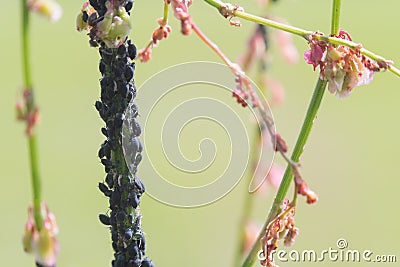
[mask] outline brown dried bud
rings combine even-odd
[[[288,148],[285,141],[283,139],[279,134],[275,134],[275,151],[280,151],[284,153],[287,153],[288,149]]]

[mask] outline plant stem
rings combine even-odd
[[[33,196],[34,214],[36,228],[37,228],[40,233],[43,224],[43,220],[41,210],[41,182],[40,178],[38,165],[37,140],[36,136],[34,134],[29,137],[29,151],[31,170],[32,188],[33,192]]]
[[[325,80],[318,79],[309,107],[293,152],[291,159],[296,162],[298,162],[303,150],[305,144],[308,139],[310,133],[319,108],[324,94],[327,83]],[[273,219],[279,214],[280,210],[280,206],[284,199],[292,181],[293,176],[290,164],[286,169],[281,183],[274,201],[271,208],[267,219],[257,238],[257,239],[246,258],[241,267],[248,267],[252,266],[256,259],[257,255],[260,245],[260,241],[265,233],[266,228]]]
[[[169,4],[165,3],[164,4],[164,8],[163,17],[163,21],[166,25],[168,21],[168,20]]]
[[[29,38],[29,12],[26,0],[21,0],[22,12],[22,49],[23,81],[24,85],[23,85],[25,93],[29,95],[26,98],[26,113],[29,114],[34,111],[35,107],[34,94],[32,86],[31,73]],[[31,173],[32,189],[33,198],[34,214],[35,224],[38,231],[40,231],[43,223],[43,220],[41,212],[41,184],[38,163],[37,143],[37,139],[35,133],[30,134],[32,135],[28,135],[28,146],[29,152]]]
[[[314,32],[309,31],[289,25],[288,25],[281,23],[268,19],[251,14],[238,10],[232,10],[231,12],[233,16],[234,16],[250,21],[260,24],[268,26],[298,35],[304,37]],[[226,8],[228,8],[232,5],[224,3],[217,0],[203,0],[207,3],[213,6],[218,9],[220,13],[224,15],[224,11],[222,11]]]
[[[333,1],[332,16],[331,30],[331,34],[332,34],[336,35],[339,31],[340,11],[341,0],[335,0]]]
[[[302,153],[309,136],[312,129],[313,123],[317,115],[327,84],[325,80],[318,79],[310,104],[293,152],[291,159],[296,162],[298,162]],[[271,222],[280,212],[280,206],[285,197],[293,179],[292,167],[289,164],[286,169],[275,199],[273,203],[267,219],[258,237],[246,259],[242,266],[247,267],[251,266],[255,262],[258,251],[260,241],[263,236],[266,229]],[[332,24],[331,29],[333,34],[337,34],[339,30],[340,12],[340,0],[333,0]],[[297,194],[295,191],[295,197]],[[296,196],[294,200],[296,200]]]
[[[380,63],[384,66],[390,71],[396,75],[400,77],[400,71],[398,68],[394,67],[392,62],[366,49],[362,48],[361,44],[339,38],[334,37],[317,35],[313,31],[309,31],[301,28],[295,27],[281,23],[268,19],[244,12],[233,8],[234,7],[230,4],[223,3],[217,0],[203,0],[207,3],[217,8],[221,14],[226,15],[238,17],[243,19],[274,28],[288,32],[302,37],[308,40],[309,36],[313,35],[316,39],[327,42],[337,45],[343,45],[351,48],[355,50],[359,50],[361,54],[362,54]],[[338,20],[340,14],[340,10],[338,14],[334,13]],[[332,27],[338,28],[338,25],[331,27]],[[336,3],[334,6],[341,5]]]
[[[30,14],[28,9],[27,2],[26,0],[21,0],[22,12],[22,50],[23,70],[24,86],[29,89],[31,90],[32,86],[31,76],[30,65],[30,60],[29,39],[29,20]]]

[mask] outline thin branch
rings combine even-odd
[[[29,22],[30,14],[28,8],[27,0],[21,0],[22,14],[22,53],[23,79],[25,110],[26,118],[33,116],[36,111],[36,105],[34,99],[34,94],[32,86],[31,73],[29,38]],[[34,125],[30,125],[29,119],[26,119],[29,155],[31,171],[32,191],[33,196],[34,216],[36,228],[40,232],[43,222],[41,211],[41,185],[38,162],[37,142],[36,135],[30,127],[34,127]]]
[[[244,12],[236,6],[228,3],[224,3],[216,0],[203,0],[212,6],[217,8],[220,13],[226,18],[237,17],[260,24],[268,26],[294,34],[302,37],[309,41],[310,36],[316,37],[317,40],[328,42],[337,45],[343,45],[359,51],[362,54],[369,57],[377,62],[396,75],[400,77],[400,70],[394,66],[392,61],[387,59],[372,52],[364,48],[363,49],[361,44],[339,38],[328,36],[323,36],[314,34],[315,32],[288,25],[281,23],[268,19]]]

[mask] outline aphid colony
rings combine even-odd
[[[115,260],[111,261],[113,267],[153,267],[153,263],[145,257],[145,238],[141,226],[141,216],[138,207],[141,196],[145,190],[143,183],[137,175],[137,167],[142,158],[142,146],[138,138],[141,133],[141,128],[136,118],[138,114],[138,107],[132,102],[136,95],[136,88],[134,82],[135,63],[133,61],[136,56],[136,47],[127,37],[130,29],[129,14],[133,4],[131,0],[110,1],[98,0],[92,0],[85,3],[77,19],[78,30],[89,29],[90,46],[99,46],[99,51],[101,58],[99,65],[99,70],[103,76],[100,81],[101,91],[100,100],[95,102],[95,107],[106,125],[100,130],[106,139],[97,153],[105,169],[106,174],[105,181],[99,183],[99,189],[109,200],[109,214],[99,214],[99,221],[110,228]],[[122,145],[122,134],[125,138],[129,138],[128,147],[130,162],[126,162]],[[129,118],[125,118],[125,112],[129,108]],[[123,131],[124,124],[128,124],[127,129]]]

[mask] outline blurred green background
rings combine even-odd
[[[320,200],[316,206],[308,206],[302,198],[299,202],[296,221],[301,232],[293,248],[321,250],[336,246],[337,238],[346,238],[351,249],[370,249],[376,254],[396,254],[400,261],[398,202],[395,197],[400,185],[398,151],[400,147],[399,104],[399,78],[388,72],[376,74],[371,85],[356,88],[349,98],[341,99],[327,93],[302,159],[302,173],[312,188],[318,193]],[[60,1],[65,12],[61,20],[54,25],[33,14],[31,38],[33,77],[37,99],[41,112],[41,122],[38,128],[40,161],[43,181],[43,196],[56,216],[60,230],[59,239],[61,247],[58,266],[109,266],[112,255],[109,232],[97,220],[98,213],[106,211],[107,202],[97,189],[97,182],[103,179],[104,173],[96,154],[103,137],[99,130],[102,124],[93,106],[99,95],[98,51],[89,47],[87,35],[75,31],[75,18],[83,1]],[[20,1],[1,1],[0,67],[2,96],[0,100],[1,136],[0,142],[1,182],[0,207],[1,211],[0,244],[1,266],[33,266],[33,257],[23,252],[21,242],[31,192],[26,143],[23,125],[15,120],[15,102],[20,95],[21,81],[20,26]],[[230,194],[214,204],[194,209],[175,208],[160,203],[147,196],[142,197],[143,227],[147,234],[148,254],[159,267],[178,266],[233,266],[239,219],[247,185],[243,180]],[[360,41],[365,47],[395,61],[400,62],[398,50],[398,15],[400,0],[373,1],[343,1],[341,26],[350,32],[356,42]],[[288,66],[279,55],[277,45],[271,47],[274,56],[270,70],[273,77],[280,80],[285,87],[286,97],[284,104],[273,110],[277,128],[292,148],[299,131],[317,76],[301,59],[298,64]],[[176,64],[194,60],[221,61],[194,35],[186,38],[180,34],[179,23],[171,17],[170,22],[174,33],[153,52],[154,59],[148,63],[137,65],[136,80],[138,87],[150,76],[165,68]],[[232,60],[244,51],[247,37],[254,27],[253,23],[243,22],[242,28],[233,28],[213,9],[201,1],[196,1],[191,8],[193,18],[206,34],[216,42]],[[294,25],[308,29],[329,32],[330,26],[331,1],[281,0],[272,9],[272,15],[287,19]],[[131,37],[139,48],[146,44],[162,12],[162,1],[136,1]],[[268,196],[256,196],[253,218],[261,223],[267,214],[273,195],[270,191]],[[352,266],[358,263],[288,263],[281,266]],[[253,1],[238,1],[248,12],[261,13]],[[301,56],[307,45],[301,38],[293,37]],[[387,263],[372,266],[399,266]],[[143,169],[139,175],[146,175]]]

